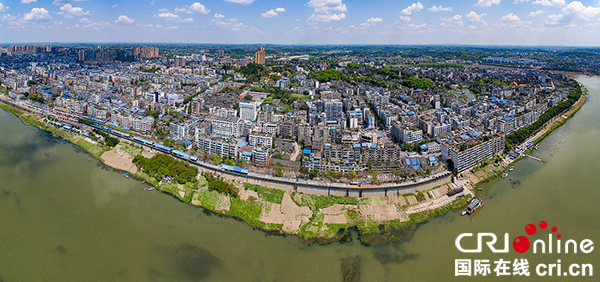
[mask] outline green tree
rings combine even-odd
[[[175,142],[174,140],[170,138],[166,138],[164,141],[164,145],[167,146],[171,147],[172,146],[176,143]]]
[[[279,177],[283,176],[283,169],[282,165],[279,162],[274,165],[274,169],[272,170],[274,170],[273,175]]]
[[[223,160],[222,160],[221,156],[217,154],[213,154],[212,157],[212,161],[214,164],[218,164],[222,163]]]

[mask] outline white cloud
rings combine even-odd
[[[0,3],[0,13],[3,13],[7,11],[8,9],[8,7],[3,5],[4,4]]]
[[[537,10],[539,11],[531,11],[529,14],[530,17],[535,17],[540,15],[546,12],[547,11],[541,10]]]
[[[52,19],[52,18],[49,13],[45,8],[32,8],[31,11],[23,16],[23,20],[26,21],[35,21],[48,20]]]
[[[452,17],[447,17],[439,19],[442,21],[441,25],[444,26],[464,26],[464,24],[462,20],[462,15],[457,14]]]
[[[111,6],[112,8],[116,8],[118,5],[119,4],[115,4]]]
[[[132,19],[125,15],[120,15],[115,22],[116,23],[122,25],[132,25],[135,21],[136,20]]]
[[[310,7],[314,8],[314,12],[308,19],[309,22],[320,21],[325,22],[342,20],[346,17],[345,13],[347,9],[346,5],[342,3],[342,0],[310,0],[306,5]]]
[[[164,12],[156,15],[158,18],[167,19],[173,20],[181,18],[179,17],[181,16],[168,12]]]
[[[75,16],[79,16],[88,15],[90,14],[89,11],[85,11],[80,7],[74,7],[70,4],[66,4],[60,7],[61,12],[57,13],[62,15],[67,18],[71,18]]]
[[[262,17],[265,18],[273,17],[278,15],[277,11],[276,13],[273,9],[270,10],[261,14]]]
[[[399,16],[399,20],[403,22],[407,23],[411,21],[410,15],[417,12],[421,11],[424,7],[420,2],[417,2],[410,5],[406,8],[401,11]]]
[[[492,6],[493,5],[499,5],[501,1],[502,0],[478,0],[476,4],[475,5],[485,8],[488,8]]]
[[[482,18],[487,15],[486,13],[478,14],[476,12],[472,11],[470,11],[465,17],[467,20],[475,22],[480,22],[484,20]]]
[[[182,18],[178,15],[170,12],[163,12],[156,15],[154,16],[156,17],[167,20],[168,21],[187,22],[194,22],[193,18],[190,17],[186,18]]]
[[[566,23],[568,23],[568,21],[564,21],[564,15],[560,14],[551,14],[553,15],[549,15],[546,19],[546,23],[544,24],[552,26],[559,25]]]
[[[513,13],[506,14],[508,15],[503,16],[499,19],[497,23],[502,26],[505,27],[520,28],[530,24],[532,23],[527,21],[522,21],[518,16]]]
[[[214,16],[216,18],[224,18],[224,15],[219,13],[215,13]]]
[[[427,27],[427,24],[425,23],[421,23],[423,24],[409,24],[407,25],[411,28],[417,29],[421,29]]]
[[[411,18],[407,16],[399,16],[400,21],[406,22],[410,22],[411,20]]]
[[[365,27],[369,27],[375,25],[377,23],[382,21],[382,18],[377,17],[373,17],[366,20],[366,21],[360,24],[360,26]]]
[[[401,14],[405,16],[409,16],[413,14],[414,13],[421,11],[424,7],[423,6],[420,2],[416,2],[418,3],[414,3],[409,6],[401,11]]]
[[[532,2],[534,4],[536,4],[546,6],[561,7],[566,5],[565,0],[537,0]]]
[[[241,4],[250,4],[254,2],[254,0],[226,0],[224,1],[229,2]]]
[[[21,0],[21,3],[25,4],[34,3],[38,1],[36,0]]]
[[[573,1],[563,8],[561,14],[557,14],[549,15],[546,21],[546,25],[564,25],[569,24],[575,22],[590,22],[596,20],[600,13],[600,7],[588,6],[583,5],[580,1]]]
[[[244,30],[249,31],[258,31],[255,28],[248,26],[241,22],[236,18],[224,19],[226,18],[213,18],[212,21],[217,27],[228,30],[233,31],[240,31]]]
[[[88,0],[54,0],[53,3],[54,5],[61,6],[65,4],[69,4],[75,2],[79,2],[86,1]]]
[[[278,7],[280,8],[272,9],[266,12],[261,14],[262,17],[265,18],[273,17],[278,15],[279,13],[286,12],[286,9],[284,8]]]
[[[189,6],[189,11],[192,13],[197,13],[206,15],[207,14],[211,11],[208,9],[202,4],[198,2],[195,2]]]
[[[513,0],[513,4],[518,4],[528,2],[531,0]]]
[[[438,12],[440,11],[449,12],[453,11],[453,8],[451,7],[444,7],[440,5],[441,6],[435,6],[435,5],[427,9],[430,12]]]
[[[1,21],[7,22],[10,21],[15,21],[16,19],[16,17],[10,14],[4,14],[1,19]]]
[[[323,22],[337,21],[345,19],[346,16],[344,12],[339,14],[312,14],[307,20],[310,22],[320,21]]]
[[[109,27],[110,25],[109,23],[105,23],[95,22],[89,19],[84,17],[79,20],[79,23],[81,23],[81,25],[77,24],[76,27],[78,27],[90,29],[100,29],[105,27]]]

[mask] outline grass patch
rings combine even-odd
[[[231,198],[231,203],[230,210],[225,212],[227,215],[239,218],[244,220],[250,224],[254,226],[261,227],[266,227],[266,223],[259,221],[261,215],[262,209],[259,205],[252,203],[248,201],[244,201],[236,198]]]
[[[311,239],[319,237],[322,235],[320,230],[322,229],[325,214],[315,214],[317,215],[313,215],[313,216],[309,222],[301,226],[300,227],[300,231],[299,229],[298,235],[306,239]]]
[[[266,227],[273,230],[282,230],[283,228],[283,224],[277,224],[270,223],[266,224]]]
[[[107,149],[102,147],[98,145],[95,145],[83,139],[79,139],[74,143],[79,146],[97,158],[100,159],[101,155],[109,149]]]
[[[410,219],[409,221],[405,222],[405,224],[412,224],[416,223],[421,222],[427,219],[444,213],[451,210],[459,208],[467,204],[466,199],[461,199],[457,201],[455,201],[449,205],[444,206],[434,210],[430,210],[418,213],[411,214],[409,215]]]
[[[249,190],[255,191],[260,195],[262,196],[262,199],[268,201],[272,203],[281,204],[283,198],[284,192],[283,190],[266,188],[259,185],[250,184],[248,183],[243,183],[244,187]]]
[[[194,193],[194,192],[197,188],[195,184],[195,183],[188,182],[184,184],[185,192],[185,194],[182,200],[187,203],[190,203],[193,197]]]
[[[178,196],[180,191],[177,185],[178,184],[168,183],[163,183],[165,184],[161,184],[160,187],[161,190],[172,194]]]
[[[335,204],[350,205],[358,205],[359,201],[358,199],[351,197],[346,198],[337,196],[327,196],[307,194],[300,193],[300,203],[296,202],[299,206],[306,206],[310,208],[314,212],[318,211],[321,209],[331,206]],[[295,199],[297,197],[292,197]]]
[[[143,149],[124,142],[121,142],[120,145],[121,150],[122,150],[130,155],[134,157],[142,153]]]
[[[134,174],[137,178],[138,178],[143,180],[152,185],[156,187],[158,186],[158,182],[155,178],[151,177],[147,174],[139,170]]]
[[[208,209],[212,211],[216,211],[216,207],[219,201],[220,194],[216,191],[212,191],[207,189],[201,189],[198,193],[198,200],[201,206]]]

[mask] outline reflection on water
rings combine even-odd
[[[453,211],[412,228],[396,233],[404,240],[373,247],[361,245],[354,233],[346,242],[326,245],[304,243],[295,236],[272,236],[231,218],[206,214],[203,209],[185,205],[170,196],[154,191],[145,191],[138,181],[122,177],[121,173],[108,169],[83,151],[30,126],[26,126],[13,116],[0,110],[0,242],[0,281],[197,281],[340,281],[344,278],[366,281],[437,281],[454,280],[454,259],[466,257],[453,247],[456,236],[464,232],[493,232],[499,234],[524,235],[524,226],[544,220],[560,229],[563,237],[579,240],[586,238],[599,242],[600,223],[594,216],[600,212],[598,184],[600,177],[600,145],[600,115],[598,97],[600,93],[600,78],[582,76],[578,78],[591,92],[588,102],[568,123],[549,136],[533,154],[546,162],[541,163],[528,159],[521,160],[509,177],[483,184],[485,207],[470,217],[461,217],[459,211]],[[559,258],[566,264],[573,262],[588,262],[599,268],[600,259],[597,251],[587,255],[525,255],[531,264],[555,262]],[[493,260],[501,257],[482,253],[481,258]],[[508,254],[503,259],[515,259],[516,255]]]

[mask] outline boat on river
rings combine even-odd
[[[508,171],[511,172],[514,170],[514,166],[511,166]]]
[[[471,202],[467,207],[467,209],[462,212],[462,215],[468,215],[472,214],[476,210],[482,207],[483,205],[482,197],[480,196],[479,196],[471,200]]]
[[[507,177],[509,175],[506,173],[504,173],[500,176],[503,178]]]

